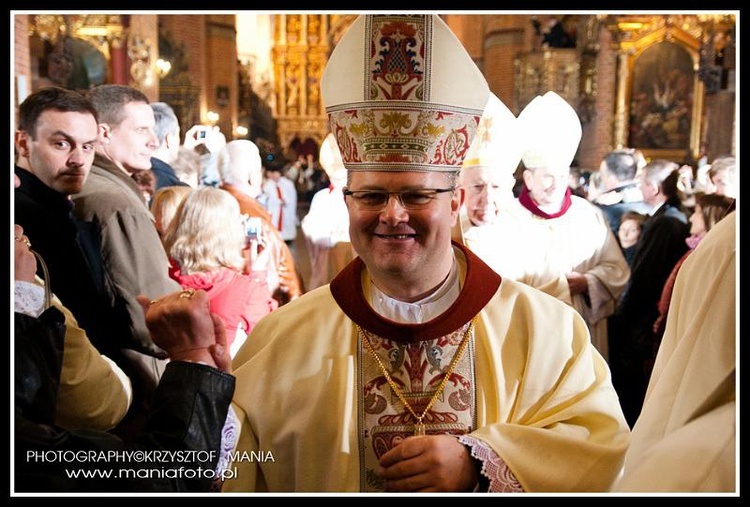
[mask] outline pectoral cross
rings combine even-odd
[[[421,422],[421,418],[414,427],[414,436],[425,436],[426,434],[425,429],[425,425]]]

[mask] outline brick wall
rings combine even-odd
[[[470,15],[447,15],[443,18],[454,33],[485,76],[491,91],[497,95],[509,108],[515,112],[514,95],[514,62],[516,54],[524,48],[524,39],[523,26],[528,20],[528,16]]]
[[[29,26],[28,15],[24,14],[15,14],[14,19],[14,80],[13,80],[15,104],[17,105],[27,94],[31,92],[31,61],[28,36]],[[20,84],[22,89],[17,89]]]
[[[484,24],[489,16],[469,15],[445,15],[443,19],[460,41],[468,53],[481,69],[482,67],[481,62],[483,58]]]
[[[152,66],[158,57],[158,15],[139,15],[137,16],[131,16],[129,30],[130,34],[137,34],[144,38],[149,44],[149,61]],[[151,101],[158,101],[159,95],[159,79],[155,76],[149,83],[138,83],[134,82],[132,77],[128,71],[126,84],[139,88],[148,98]],[[111,67],[113,62],[109,62]]]
[[[598,170],[601,160],[607,152],[615,148],[613,144],[617,86],[616,80],[617,76],[618,52],[612,46],[612,35],[610,31],[602,27],[599,33],[599,52],[597,60],[597,93],[594,104],[592,120],[583,125],[583,135],[578,154],[578,161],[582,170]]]
[[[207,109],[206,102],[206,57],[205,34],[205,15],[197,14],[184,14],[180,15],[159,15],[159,21],[165,30],[170,33],[174,42],[185,46],[186,58],[189,63],[188,74],[193,85],[200,87],[201,91],[199,96],[200,106],[200,116],[204,120]]]
[[[206,90],[206,104],[207,108],[219,114],[220,118],[218,123],[227,140],[231,140],[234,128],[237,124],[238,82],[238,67],[237,60],[235,15],[207,15],[206,20],[206,29],[205,47],[207,76],[205,80]],[[229,104],[221,105],[217,100],[217,92],[219,88],[229,90]]]
[[[213,15],[185,14],[183,15],[161,15],[160,19],[163,29],[169,32],[174,42],[185,46],[186,58],[189,63],[188,73],[192,84],[200,88],[200,122],[207,123],[206,112],[213,111],[221,115],[218,124],[227,139],[231,140],[233,129],[237,123],[238,84],[235,15]],[[229,104],[221,107],[217,102],[217,87],[226,87],[229,91]]]
[[[484,67],[484,73],[491,90],[515,114],[519,113],[515,98],[515,62],[517,54],[523,50],[523,31],[515,28],[509,28],[485,34]]]

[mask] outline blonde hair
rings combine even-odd
[[[183,274],[191,274],[211,271],[223,266],[240,271],[244,266],[245,260],[241,253],[246,240],[244,227],[238,201],[226,191],[212,187],[203,187],[189,193],[180,204],[174,217],[164,235],[164,245],[168,255],[179,265]]]
[[[186,186],[169,186],[158,189],[154,196],[150,208],[156,222],[156,228],[161,237],[165,233],[180,204],[186,195],[192,191],[192,187]]]

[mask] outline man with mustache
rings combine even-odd
[[[92,224],[77,220],[72,214],[73,206],[70,195],[80,191],[90,171],[97,142],[97,114],[92,104],[79,92],[50,86],[33,93],[19,107],[15,144],[17,155],[15,168],[16,182],[14,205],[15,223],[21,226],[33,247],[46,261],[49,276],[46,281],[86,332],[76,348],[68,341],[64,358],[61,386],[75,386],[85,392],[86,396],[75,396],[74,409],[58,404],[57,422],[63,426],[107,430],[124,418],[132,395],[128,378],[122,386],[116,379],[125,376],[120,369],[94,351],[88,339],[104,354],[114,359],[101,345],[106,343],[127,325],[123,314],[107,303],[104,294],[104,276],[97,235],[93,233]],[[44,277],[44,273],[39,266],[37,275]]]

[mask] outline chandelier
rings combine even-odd
[[[67,23],[65,17],[58,15],[36,15],[31,25],[29,35],[32,36],[36,35],[43,40],[48,42],[53,45],[57,43],[58,39],[66,35],[67,29]]]
[[[124,37],[125,29],[122,23],[120,15],[34,15],[29,35],[35,35],[53,45],[66,36],[82,39],[93,43],[109,60],[110,54],[110,47],[120,48]]]

